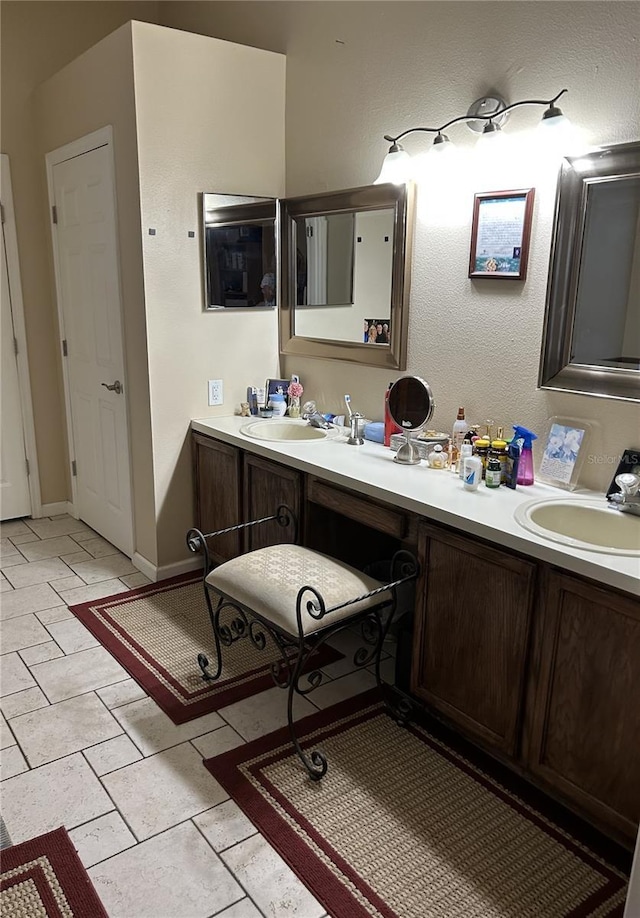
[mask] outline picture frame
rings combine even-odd
[[[545,438],[541,440],[545,445],[538,472],[537,480],[567,490],[575,490],[586,454],[586,448],[591,434],[592,424],[584,420],[555,416],[548,420]]]
[[[364,319],[364,343],[380,345],[385,344],[389,345],[391,341],[391,322],[390,318],[373,318],[369,319]]]
[[[475,193],[468,277],[474,279],[502,279],[522,281],[526,279],[535,188],[515,190]]]

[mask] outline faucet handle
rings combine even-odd
[[[615,477],[615,483],[620,489],[623,495],[628,498],[634,496],[640,488],[640,477],[631,473],[623,473]]]

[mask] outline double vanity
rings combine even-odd
[[[633,842],[640,817],[640,707],[635,701],[640,683],[640,520],[607,508],[604,496],[569,494],[538,484],[528,488],[466,491],[458,478],[447,471],[395,464],[392,451],[375,442],[352,448],[338,431],[322,432],[297,421],[229,417],[191,421],[197,526],[206,532],[270,514],[282,502],[298,514],[301,543],[359,567],[388,557],[401,546],[416,552],[422,570],[417,585],[409,664],[396,677],[425,708],[574,810],[622,841]],[[261,527],[221,537],[213,547],[217,561],[282,540],[277,523]],[[568,523],[577,507],[587,511],[589,522],[578,527],[580,536],[598,540],[600,502],[609,522],[601,545],[579,548]]]

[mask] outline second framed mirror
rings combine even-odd
[[[405,369],[415,190],[413,186],[386,184],[280,201],[281,251],[280,350],[282,354],[329,358],[394,369]]]

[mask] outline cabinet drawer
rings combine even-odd
[[[385,505],[379,504],[370,498],[357,495],[352,492],[344,490],[310,476],[308,480],[308,486],[307,497],[308,501],[322,505],[326,508],[380,532],[398,539],[404,539],[408,535],[410,514],[392,509]]]

